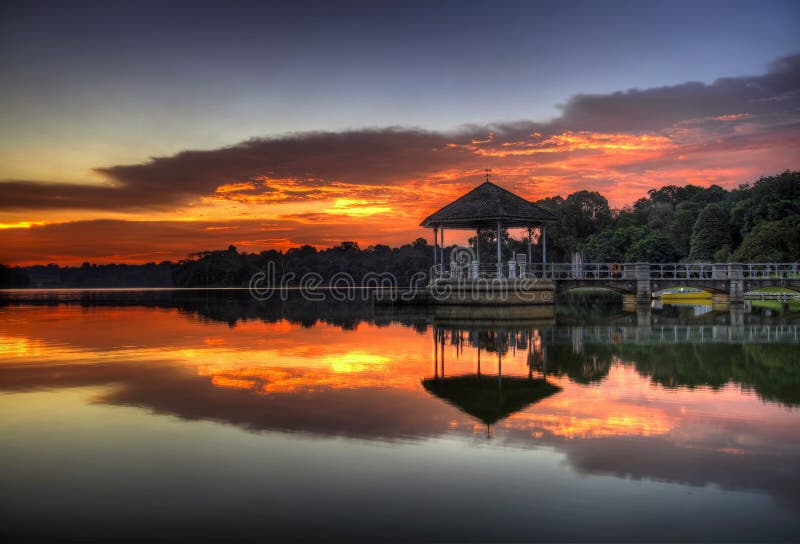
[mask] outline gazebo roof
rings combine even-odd
[[[556,216],[550,212],[489,181],[487,181],[428,217],[420,225],[427,228],[442,227],[466,229],[487,225],[494,225],[499,221],[505,227],[524,227],[557,220]]]
[[[502,377],[502,388],[498,384],[498,378],[494,376],[461,375],[443,379],[430,378],[422,381],[423,387],[429,392],[489,426],[561,390],[561,388],[542,379],[532,379],[517,377]]]

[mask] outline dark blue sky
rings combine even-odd
[[[324,130],[401,124],[444,130],[463,124],[524,119],[545,120],[558,114],[557,105],[576,93],[600,93],[763,72],[768,62],[798,49],[797,24],[800,18],[799,2],[426,2],[368,3],[162,2],[10,2],[3,3],[0,66],[4,155],[16,164],[34,145],[67,146],[79,144],[96,152],[95,162],[107,163],[192,148],[225,145],[250,137],[305,130]],[[68,174],[77,158],[70,155],[61,161]]]

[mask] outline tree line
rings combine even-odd
[[[574,252],[582,252],[584,262],[710,262],[777,262],[796,261],[800,256],[800,171],[787,171],[776,176],[765,177],[730,191],[716,185],[708,187],[671,185],[649,191],[648,196],[620,209],[611,209],[606,198],[596,192],[582,191],[571,194],[567,198],[555,197],[541,200],[536,203],[555,213],[560,220],[547,228],[548,260],[569,262]]]
[[[708,187],[671,185],[649,191],[648,195],[627,206],[612,210],[607,199],[598,192],[578,191],[564,198],[558,196],[534,202],[556,214],[558,221],[547,226],[547,254],[549,262],[569,262],[577,252],[585,262],[677,262],[681,261],[750,262],[793,262],[800,259],[800,171],[787,171],[730,190],[714,185]],[[317,273],[327,282],[338,273],[347,273],[359,282],[368,273],[392,273],[401,285],[408,283],[417,272],[428,272],[433,263],[433,247],[422,237],[412,242],[395,248],[380,244],[362,248],[355,242],[344,242],[331,248],[321,249],[306,245],[282,251],[272,250],[255,253],[239,252],[236,247],[195,253],[178,262],[149,263],[141,265],[100,265],[85,263],[79,267],[61,267],[55,264],[26,267],[0,266],[0,287],[143,287],[246,286],[254,273],[264,270],[270,262],[279,278],[293,272],[296,281],[306,273]],[[487,229],[469,240],[471,245],[480,244],[481,255],[493,256],[497,235],[495,229]],[[514,238],[504,231],[501,240],[503,258],[527,251],[527,241]],[[541,244],[532,247],[532,257],[535,262],[541,261]],[[448,261],[452,246],[444,249],[444,260]]]

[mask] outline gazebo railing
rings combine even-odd
[[[501,264],[499,272],[497,263],[470,263],[462,265],[451,264],[444,267],[440,264],[433,267],[434,273],[434,277],[441,279],[449,279],[453,280],[464,279],[473,279],[484,278],[488,279],[501,277],[504,278],[509,278],[509,271]]]

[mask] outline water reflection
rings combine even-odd
[[[545,375],[534,378],[533,371],[537,360],[544,362],[542,341],[537,329],[521,327],[519,323],[513,324],[497,323],[480,326],[475,325],[465,330],[445,322],[434,322],[432,333],[434,341],[434,377],[422,380],[422,385],[430,393],[485,424],[487,437],[492,437],[492,425],[559,391],[559,387],[548,382]],[[475,373],[462,373],[452,376],[445,376],[445,347],[448,343],[455,346],[457,361],[463,354],[465,344],[476,349]],[[527,350],[528,377],[503,375],[503,358],[510,350]],[[481,351],[489,355],[496,354],[495,375],[487,375],[485,368],[482,373]]]
[[[555,319],[505,322],[441,320],[424,312],[376,315],[369,304],[311,303],[294,296],[261,303],[235,292],[59,293],[5,297],[0,304],[0,392],[64,394],[75,388],[91,388],[93,406],[130,407],[187,421],[205,420],[254,431],[278,431],[318,437],[344,437],[388,443],[420,443],[444,437],[468,444],[487,444],[522,450],[551,448],[563,455],[575,473],[611,475],[619,479],[639,479],[767,493],[784,508],[800,512],[800,445],[797,440],[800,419],[795,408],[800,404],[800,322],[791,308],[766,314],[755,307],[696,313],[690,308],[663,307],[626,313],[617,301],[593,305],[584,318],[580,305],[560,305]]]

